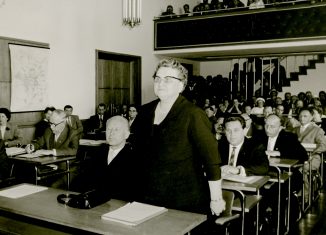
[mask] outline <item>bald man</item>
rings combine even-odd
[[[130,134],[128,120],[121,116],[114,116],[107,120],[106,127],[106,140],[107,144],[103,145],[95,155],[90,171],[87,175],[93,178],[89,189],[95,188],[98,196],[101,200],[113,198],[129,201],[135,200],[134,195],[136,191],[134,187],[137,182],[135,182],[137,175],[135,172],[138,168],[135,154],[134,154],[131,146],[126,141]]]
[[[291,159],[299,159],[300,163],[304,163],[304,161],[308,160],[308,156],[306,151],[299,141],[297,135],[285,131],[281,125],[281,118],[274,114],[271,114],[266,118],[265,123],[265,129],[266,137],[264,140],[266,147],[266,155],[273,157],[277,157]]]

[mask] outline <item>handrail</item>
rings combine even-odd
[[[195,16],[193,17],[199,16],[208,15],[226,12],[233,12],[243,10],[260,10],[266,8],[272,7],[276,7],[292,5],[292,6],[298,3],[311,3],[311,0],[293,0],[295,1],[280,2],[274,3],[264,4],[264,7],[250,9],[250,7],[249,6],[241,7],[227,8],[217,9],[202,11],[186,13],[176,14],[165,15],[157,16],[154,17],[154,20],[167,19],[173,18],[186,17],[191,16],[189,17]]]

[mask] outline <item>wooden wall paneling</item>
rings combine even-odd
[[[9,81],[0,81],[0,107],[4,107],[9,109],[10,107],[10,100],[11,84]]]

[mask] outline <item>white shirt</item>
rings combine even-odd
[[[269,137],[268,140],[267,150],[270,151],[274,151],[275,144],[277,139],[278,135],[274,137]]]
[[[0,127],[1,135],[1,139],[4,139],[5,129],[6,131],[6,126],[2,126]]]
[[[233,166],[236,167],[237,165],[237,160],[239,152],[243,143],[242,141],[239,145],[235,146],[234,146],[230,144],[229,145],[229,158],[228,158],[230,162],[230,160],[233,149],[233,147],[235,147],[235,151],[234,156]]]
[[[107,162],[108,166],[112,161],[118,154],[122,149],[124,146],[123,147],[116,149],[112,149],[110,146],[108,154]]]
[[[300,128],[300,133],[303,133],[305,130],[311,123],[307,123],[307,124],[302,126],[301,124]]]

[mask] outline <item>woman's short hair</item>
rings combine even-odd
[[[157,66],[153,77],[155,77],[158,70],[162,67],[164,67],[176,69],[178,70],[181,76],[181,80],[184,84],[184,88],[187,84],[188,78],[188,72],[186,68],[178,61],[174,59],[170,58],[171,59],[162,59]]]
[[[11,112],[6,108],[0,108],[0,113],[6,114],[5,115],[7,118],[9,122],[11,118]]]

